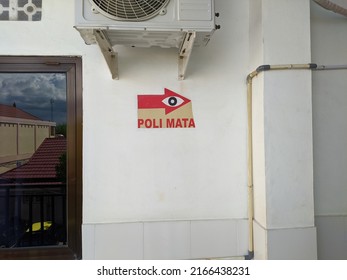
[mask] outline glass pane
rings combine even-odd
[[[0,73],[0,248],[7,248],[56,245],[66,245],[66,240],[66,120],[66,73]]]

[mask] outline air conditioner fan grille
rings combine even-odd
[[[108,17],[116,20],[137,21],[146,20],[153,17],[161,12],[170,0],[90,0],[92,4],[99,12]]]

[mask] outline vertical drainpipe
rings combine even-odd
[[[249,230],[248,251],[248,255],[244,257],[246,260],[250,260],[254,258],[254,240],[253,227],[254,209],[254,205],[253,200],[254,202],[253,177],[253,133],[252,129],[253,125],[252,118],[252,80],[257,74],[256,70],[247,76],[247,104],[248,126],[247,135],[248,143],[247,148],[248,152],[247,157],[248,166],[247,171],[247,180],[248,186],[247,184],[248,194],[248,226]]]
[[[253,78],[257,76],[261,72],[273,70],[292,70],[307,69],[305,70],[317,69],[317,64],[287,64],[285,65],[263,65],[259,66],[256,70],[250,73],[247,77],[247,98],[248,132],[248,143],[247,147],[248,155],[248,192],[248,224],[249,230],[248,253],[245,257],[246,260],[250,260],[254,258],[254,230],[253,226],[254,214],[254,187],[253,178],[254,180],[253,171],[253,135],[252,112],[252,84]],[[324,70],[323,68],[319,68],[319,70]]]

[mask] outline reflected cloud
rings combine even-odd
[[[17,107],[32,114],[45,121],[53,121],[59,123],[66,123],[66,75],[62,73],[0,73],[0,103],[8,105],[12,105],[15,103]]]

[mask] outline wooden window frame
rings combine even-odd
[[[82,238],[81,234],[82,220],[82,61],[81,57],[49,56],[0,56],[0,73],[65,73],[67,82],[67,167],[67,246],[56,246],[34,247],[20,248],[0,249],[0,259],[43,259],[47,260],[52,259],[82,259]]]

